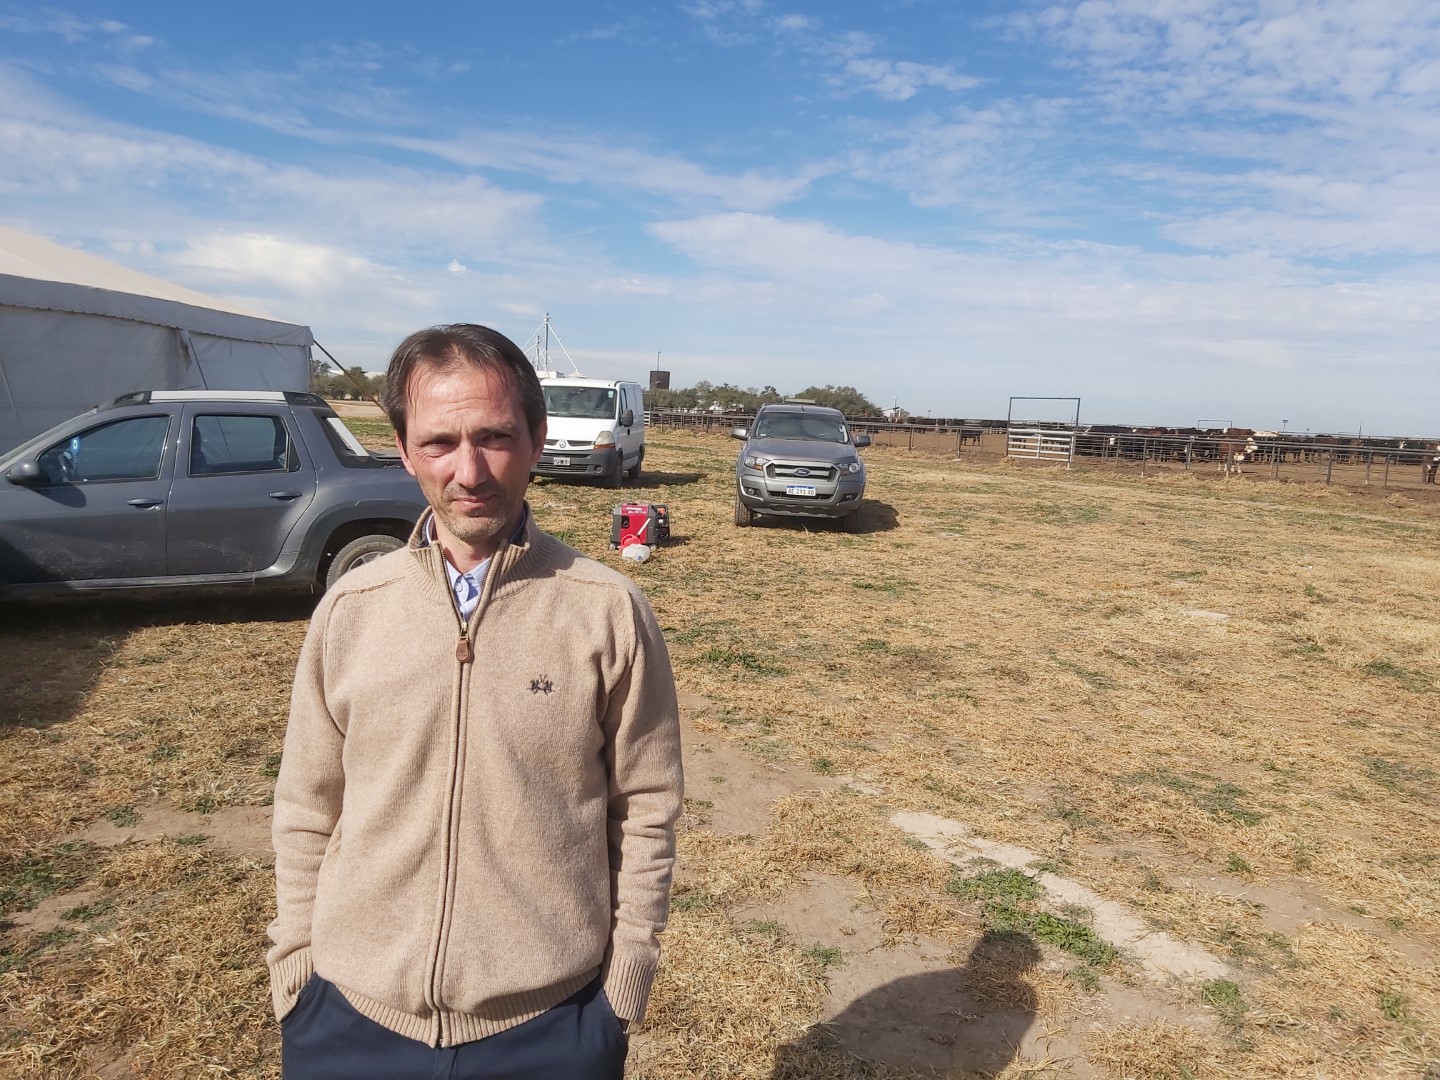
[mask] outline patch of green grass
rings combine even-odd
[[[1190,570],[1175,570],[1167,571],[1164,576],[1169,579],[1174,580],[1196,582],[1203,580],[1207,575],[1207,571],[1203,569],[1192,569]]]
[[[1251,877],[1254,873],[1253,867],[1238,853],[1232,852],[1228,854],[1225,869],[1229,873],[1244,877]]]
[[[1432,768],[1411,766],[1405,763],[1376,756],[1369,756],[1361,759],[1367,777],[1376,784],[1398,794],[1425,799],[1436,789],[1437,774]]]
[[[81,881],[81,867],[88,853],[95,851],[93,845],[75,842],[57,846],[50,854],[25,857],[0,871],[0,914],[17,910],[28,910],[47,897],[72,888]]]
[[[1198,787],[1196,783],[1174,774],[1164,769],[1154,768],[1139,771],[1117,777],[1115,782],[1128,785],[1153,785],[1184,793],[1194,793]]]
[[[1024,926],[1016,928],[1024,930],[1040,941],[1055,946],[1080,958],[1092,966],[1104,966],[1116,960],[1120,954],[1116,948],[1099,938],[1092,928],[1074,919],[1064,918],[1044,912],[1030,914]]]
[[[1212,979],[1203,983],[1200,989],[1200,998],[1202,1002],[1214,1009],[1224,1025],[1233,1031],[1240,1027],[1248,1007],[1237,984],[1230,979]]]
[[[1378,996],[1378,1004],[1383,1014],[1391,1021],[1404,1022],[1409,1020],[1407,1008],[1411,1000],[1409,995],[1394,989],[1387,989],[1380,992]]]
[[[577,547],[577,535],[573,530],[565,529],[557,529],[550,532],[551,536],[565,545],[573,547]]]
[[[60,947],[78,937],[78,932],[72,929],[60,928],[36,934],[22,947],[0,946],[0,975],[24,970],[32,959],[49,949]]]
[[[1361,670],[1367,674],[1396,681],[1404,688],[1413,692],[1423,692],[1429,688],[1431,681],[1426,674],[1406,669],[1386,659],[1377,659],[1362,666]]]
[[[838,771],[837,767],[833,761],[827,757],[821,757],[813,758],[810,763],[812,770],[822,775],[829,776],[834,776]]]
[[[746,750],[770,764],[777,764],[788,759],[792,750],[785,740],[777,738],[761,738],[747,740],[743,745]]]
[[[702,887],[687,887],[676,890],[671,896],[671,906],[673,910],[687,914],[704,914],[722,910],[723,904],[717,896]]]
[[[769,676],[786,674],[787,670],[784,666],[768,662],[751,652],[733,649],[725,646],[713,646],[700,655],[699,659],[703,662],[722,667],[739,668],[755,674]]]
[[[123,805],[112,808],[104,814],[104,818],[120,829],[132,827],[139,822],[140,816],[133,806]]]
[[[89,904],[69,909],[62,913],[61,918],[66,921],[92,922],[112,913],[115,906],[113,898],[106,897]]]
[[[1307,583],[1304,588],[1304,596],[1313,602],[1318,603],[1329,603],[1333,602],[1331,598],[1323,594],[1312,584]]]
[[[963,803],[975,803],[975,797],[962,786],[927,773],[922,776],[920,783],[923,788],[952,801]]]
[[[911,848],[916,851],[927,852],[931,850],[929,844],[917,837],[911,836],[906,836],[903,840],[906,846]]]
[[[184,847],[188,847],[199,846],[207,843],[210,837],[204,834],[190,834],[176,838],[174,842],[178,845]]]
[[[1234,784],[1220,783],[1196,799],[1197,804],[1216,818],[1233,821],[1248,827],[1256,826],[1265,817],[1261,812],[1245,808],[1239,804],[1239,799],[1247,793]]]
[[[1086,963],[1072,968],[1065,975],[1083,990],[1087,992],[1095,992],[1100,986],[1100,975],[1098,971],[1093,965]]]
[[[815,943],[803,950],[803,955],[814,964],[818,970],[823,971],[833,967],[843,966],[843,954],[841,948]]]
[[[887,640],[876,638],[867,638],[860,642],[856,647],[858,652],[881,653],[890,651],[890,646]]]
[[[908,590],[916,588],[918,583],[912,580],[900,577],[887,577],[877,580],[855,579],[852,582],[853,587],[858,589],[883,593],[893,598],[898,599]]]
[[[1034,877],[1016,869],[995,867],[967,876],[957,869],[945,887],[950,894],[961,899],[1003,903],[1009,905],[1038,900],[1045,892]]]

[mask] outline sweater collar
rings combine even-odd
[[[407,545],[411,555],[411,565],[421,576],[424,592],[451,604],[451,584],[446,561],[439,544],[430,542],[433,525],[434,510],[427,507],[415,524]],[[490,559],[485,592],[492,594],[498,590],[532,551],[540,534],[527,499],[522,505],[522,519],[514,532],[502,542]]]

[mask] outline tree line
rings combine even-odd
[[[877,416],[881,410],[859,390],[850,386],[811,386],[792,395],[783,395],[773,386],[741,388],[727,383],[717,384],[701,381],[688,388],[646,391],[647,408],[705,412],[717,409],[727,413],[753,413],[762,405],[796,399],[839,410],[847,416]],[[379,397],[384,387],[384,375],[367,376],[359,365],[340,371],[322,361],[311,361],[311,391],[329,400],[366,400]]]
[[[811,386],[795,394],[783,395],[773,386],[741,388],[728,383],[718,384],[701,381],[688,388],[646,391],[647,407],[654,409],[671,409],[687,411],[711,411],[717,407],[724,412],[754,413],[761,405],[796,399],[839,410],[848,416],[875,416],[881,410],[858,389],[850,386]]]

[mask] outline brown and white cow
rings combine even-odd
[[[1440,473],[1440,441],[1426,448],[1422,456],[1421,462],[1423,483],[1434,484],[1437,480],[1437,473]]]
[[[1259,447],[1254,437],[1255,433],[1253,429],[1226,428],[1223,436],[1219,442],[1219,469],[1226,475],[1240,475],[1241,465],[1254,459]]]

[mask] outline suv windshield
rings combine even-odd
[[[844,444],[849,441],[846,426],[842,423],[822,416],[802,414],[781,414],[761,417],[753,434],[755,438],[806,439]]]
[[[616,415],[616,389],[604,387],[564,386],[545,385],[543,389],[547,415],[554,417],[594,419],[613,419]]]

